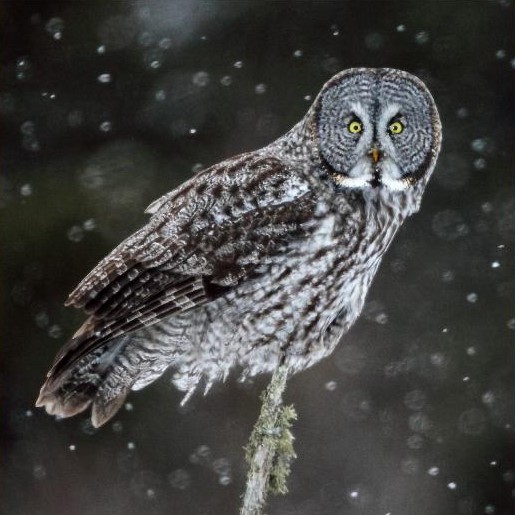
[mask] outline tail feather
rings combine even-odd
[[[99,427],[104,424],[116,414],[123,404],[131,388],[126,386],[115,396],[111,398],[101,395],[101,391],[98,392],[93,402],[91,418],[92,424],[95,427]]]

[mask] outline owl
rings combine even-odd
[[[58,417],[70,417],[90,407],[93,426],[101,426],[117,412],[130,390],[139,390],[156,380],[169,368],[173,369],[172,382],[189,397],[201,383],[206,392],[215,381],[225,378],[236,366],[244,377],[274,371],[279,365],[287,365],[290,375],[307,368],[329,355],[358,317],[381,259],[404,220],[419,209],[425,187],[434,169],[441,144],[441,125],[435,102],[425,85],[415,76],[399,70],[358,68],[342,71],[326,83],[303,119],[284,135],[262,149],[233,157],[202,171],[177,188],[153,202],[145,211],[151,215],[148,223],[119,245],[88,274],[70,295],[66,304],[84,310],[89,317],[57,355],[36,403]]]

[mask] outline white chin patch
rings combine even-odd
[[[363,156],[356,164],[345,176],[335,176],[335,180],[343,187],[355,189],[360,189],[374,187],[374,173],[375,169],[370,159]],[[402,178],[402,172],[394,161],[390,158],[384,158],[379,164],[379,175],[380,185],[392,191],[402,191],[409,188],[409,182]]]
[[[387,157],[380,164],[380,175],[381,181],[389,190],[394,191],[401,191],[406,190],[409,186],[409,182],[402,178],[403,175],[397,164],[392,159]]]
[[[392,191],[403,191],[409,188],[410,184],[408,182],[401,179],[392,179],[387,177],[383,177],[382,184],[388,189]]]

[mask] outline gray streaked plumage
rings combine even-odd
[[[67,304],[83,309],[90,316],[57,356],[36,403],[57,416],[72,416],[92,405],[92,424],[100,426],[116,413],[130,390],[141,389],[156,379],[169,367],[174,368],[174,383],[189,396],[203,378],[207,389],[215,380],[226,377],[232,367],[241,365],[244,376],[272,371],[283,362],[294,372],[303,370],[328,355],[361,312],[367,292],[386,249],[406,217],[417,211],[426,185],[433,170],[441,144],[441,126],[434,100],[421,81],[408,73],[390,69],[361,69],[343,71],[326,83],[304,118],[283,136],[263,149],[233,157],[202,171],[175,190],[155,201],[146,211],[152,215],[148,224],[124,241],[96,266],[70,295]]]

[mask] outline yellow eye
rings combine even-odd
[[[362,123],[356,120],[354,120],[349,123],[347,127],[349,132],[353,134],[358,134],[362,132],[363,128],[363,127]]]
[[[390,133],[393,134],[398,134],[402,133],[404,129],[404,125],[399,121],[395,121],[391,123],[388,128]]]

